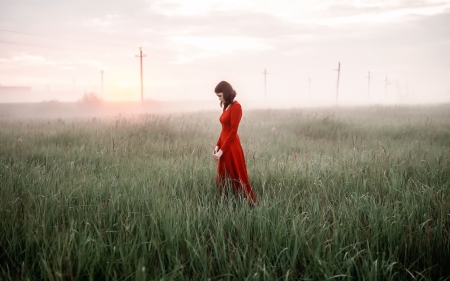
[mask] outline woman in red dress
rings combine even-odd
[[[242,115],[242,109],[240,104],[234,100],[236,93],[230,84],[226,81],[222,81],[215,87],[215,92],[220,101],[220,106],[223,107],[223,112],[220,117],[220,121],[222,125],[222,130],[216,146],[212,154],[218,162],[218,166],[216,178],[216,182],[221,193],[228,182],[231,186],[235,194],[243,195],[252,206],[256,203],[256,197],[249,182],[245,159],[243,151],[237,131]]]

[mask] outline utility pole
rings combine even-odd
[[[385,83],[385,99],[387,96],[387,86],[390,84],[388,78],[386,74]]]
[[[265,89],[264,87],[265,91],[265,100],[267,100],[267,96],[266,83],[266,77],[268,73],[268,71],[267,73],[265,68],[263,73],[262,73],[264,76],[264,85]]]
[[[140,65],[141,81],[141,102],[143,102],[143,67],[142,58],[147,56],[144,54],[143,56],[142,51],[142,47],[139,47],[140,51],[140,55],[137,55],[135,56],[140,58]]]
[[[309,76],[308,81],[308,99],[310,99],[310,95],[311,83],[311,79]]]
[[[398,82],[398,80],[396,80],[396,91],[397,97],[400,95],[401,91],[400,90],[400,86]]]
[[[103,83],[103,77],[104,71],[105,70],[101,69],[101,96],[103,99],[103,88],[104,90]]]
[[[338,69],[334,71],[337,71],[338,73],[337,83],[336,94],[336,105],[338,102],[338,97],[339,87],[340,71],[340,61],[338,64]]]
[[[368,73],[368,101],[370,98],[370,81],[371,77],[370,74],[370,70]]]

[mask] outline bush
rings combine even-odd
[[[87,93],[85,90],[85,93],[82,98],[81,97],[80,103],[84,105],[94,106],[98,106],[102,104],[103,102],[103,101],[99,96],[99,95],[93,92]]]

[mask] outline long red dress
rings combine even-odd
[[[222,125],[222,130],[216,146],[223,151],[223,155],[219,158],[216,179],[216,184],[219,186],[221,193],[227,181],[231,183],[232,188],[235,193],[243,194],[252,205],[256,203],[256,197],[249,182],[245,159],[238,134],[237,135],[238,128],[242,115],[242,109],[240,104],[236,101],[230,105],[228,109],[224,111],[220,117],[220,121]]]

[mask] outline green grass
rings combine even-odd
[[[119,116],[109,119],[0,120],[0,280],[245,280],[448,280],[450,275],[450,106],[404,108],[398,107],[245,111],[239,132],[246,157],[250,179],[260,204],[254,209],[238,198],[219,196],[214,182],[216,165],[212,157],[210,144],[215,142],[220,132],[219,111],[177,115],[149,115]]]

